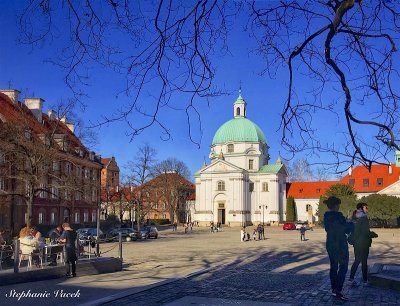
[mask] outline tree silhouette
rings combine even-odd
[[[194,142],[192,127],[193,120],[201,122],[197,102],[226,92],[216,84],[215,73],[219,57],[229,54],[228,37],[240,21],[246,20],[244,29],[252,42],[256,42],[254,53],[260,57],[260,73],[266,76],[287,75],[287,94],[282,101],[281,124],[281,144],[292,155],[305,150],[316,154],[331,153],[336,159],[336,171],[343,171],[355,163],[361,163],[369,167],[374,163],[388,163],[387,154],[400,149],[397,136],[399,132],[398,90],[395,85],[399,80],[396,42],[399,38],[400,22],[400,9],[396,1],[327,0],[323,1],[233,1],[223,0],[171,1],[74,1],[30,0],[19,16],[22,43],[37,45],[60,38],[65,43],[52,62],[66,69],[65,82],[79,99],[85,93],[83,85],[87,85],[90,74],[89,67],[95,63],[124,76],[126,80],[124,88],[115,90],[131,97],[130,103],[117,106],[112,113],[99,120],[98,125],[124,119],[129,124],[130,136],[134,137],[152,125],[159,125],[166,140],[171,136],[167,124],[160,114],[167,109],[179,109],[186,112],[190,138]],[[319,135],[317,118],[323,116],[324,123],[340,128],[343,139],[335,141],[337,137]],[[143,124],[138,124],[134,117],[139,114],[148,120]],[[185,95],[182,103],[175,103],[177,93]],[[252,44],[242,43],[243,47]]]

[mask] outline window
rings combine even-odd
[[[223,181],[218,181],[217,186],[217,190],[220,191],[224,191],[225,189],[225,182]]]
[[[57,188],[53,186],[52,185],[51,190],[52,196],[50,196],[54,199],[58,198],[59,194],[59,192],[58,188]]]
[[[63,214],[64,220],[64,222],[67,222],[69,219],[69,210],[67,209],[65,209]]]
[[[38,217],[38,224],[44,224],[45,222],[45,212],[42,208],[39,212]]]
[[[75,193],[75,199],[76,201],[80,201],[81,199],[81,191],[80,193],[79,191]]]
[[[96,212],[94,209],[92,212],[92,222],[96,222]]]
[[[81,176],[81,167],[77,166],[76,169],[76,176],[79,177]]]
[[[162,219],[166,219],[167,218],[165,213],[162,214]]]
[[[227,147],[227,152],[229,153],[233,153],[234,151],[234,145],[232,144],[228,144]]]
[[[303,188],[300,188],[299,191],[299,193],[302,193],[303,192]]]
[[[312,206],[309,204],[307,204],[306,207],[306,212],[310,211],[311,210],[312,212]]]
[[[89,213],[86,209],[84,212],[84,223],[89,222]]]
[[[318,187],[316,190],[317,193],[320,193],[321,191],[320,187],[319,189]]]
[[[252,170],[253,169],[253,165],[254,161],[253,160],[249,160],[249,170]]]
[[[40,183],[39,188],[42,189],[39,193],[38,197],[41,198],[47,198],[47,192],[45,191],[47,188],[45,184],[41,184]]]
[[[76,224],[80,222],[80,215],[79,210],[75,212],[75,222]]]
[[[240,116],[240,107],[237,107],[236,110],[236,115],[239,116]]]
[[[0,165],[4,163],[5,163],[5,153],[1,152],[0,153]]]
[[[53,171],[58,171],[60,168],[59,162],[57,161],[53,161]]]
[[[268,183],[267,182],[263,182],[262,185],[262,190],[263,192],[267,192],[268,190]]]
[[[354,187],[355,181],[355,179],[349,179],[349,186]]]
[[[6,179],[4,177],[0,177],[0,190],[1,190],[5,191],[6,189]]]
[[[51,212],[50,219],[51,224],[54,225],[56,224],[56,214],[53,210],[53,212]]]
[[[377,186],[383,186],[383,178],[377,178]]]
[[[25,130],[24,134],[26,139],[29,140],[31,140],[32,134],[30,129],[25,129]]]
[[[97,196],[97,190],[96,189],[92,189],[92,199],[91,197],[93,203],[94,201],[95,203]]]
[[[363,179],[363,187],[369,187],[369,179]]]
[[[154,209],[158,209],[158,203],[155,203],[154,205]]]
[[[254,191],[254,183],[252,182],[250,183],[249,184],[249,191],[252,192]]]

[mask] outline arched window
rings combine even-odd
[[[236,110],[236,115],[239,116],[240,116],[240,107],[237,107]]]
[[[46,212],[44,208],[40,208],[39,210],[38,217],[38,224],[44,224],[46,221]]]
[[[217,186],[217,190],[220,191],[224,191],[225,189],[225,182],[223,181],[218,181]]]
[[[234,145],[232,144],[228,144],[227,147],[227,152],[229,153],[233,153],[234,151]]]
[[[307,204],[306,207],[306,212],[310,211],[310,209],[312,213],[312,205],[311,204]]]
[[[264,192],[268,192],[268,183],[267,182],[263,182],[262,185],[262,191]]]
[[[50,221],[51,225],[53,225],[57,224],[57,209],[52,209],[51,213],[50,214]]]

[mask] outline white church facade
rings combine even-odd
[[[269,148],[262,130],[254,123],[246,117],[246,103],[240,94],[233,106],[233,112],[234,118],[224,123],[217,131],[214,136],[209,157],[212,162],[208,165],[204,164],[202,168],[195,173],[196,199],[192,220],[206,226],[212,222],[235,226],[263,223],[277,223],[285,220],[286,202],[286,184],[288,174],[286,168],[279,159],[275,164],[268,164],[270,157],[268,152]]]

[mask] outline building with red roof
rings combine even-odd
[[[0,227],[10,229],[16,232],[25,224],[55,226],[66,221],[78,224],[96,222],[100,193],[100,172],[102,167],[99,156],[84,146],[74,132],[74,125],[64,116],[58,118],[53,110],[49,110],[47,114],[43,113],[43,100],[39,98],[26,98],[23,103],[18,100],[20,93],[16,90],[0,90]]]
[[[377,193],[400,197],[400,152],[396,152],[395,157],[395,162],[388,165],[372,165],[370,170],[364,166],[358,166],[349,169],[348,174],[337,181],[333,181],[295,182],[287,183],[287,197],[292,196],[295,200],[298,220],[309,221],[309,215],[308,211],[311,209],[313,221],[317,220],[316,213],[318,206],[320,197],[324,195],[327,190],[332,186],[336,184],[347,184],[353,187],[358,198]]]

